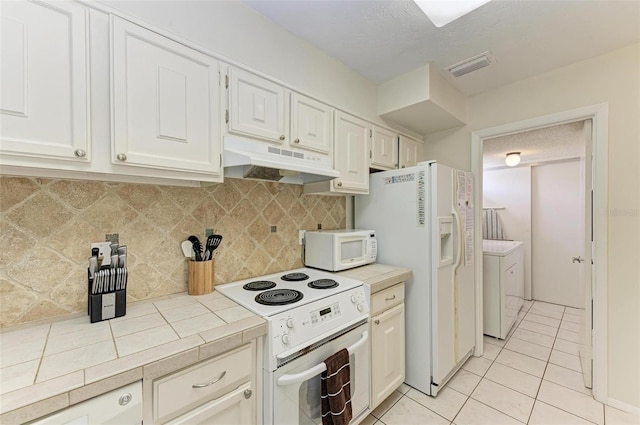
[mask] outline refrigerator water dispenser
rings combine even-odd
[[[439,267],[453,264],[453,217],[438,217],[439,231],[440,235],[439,254]]]

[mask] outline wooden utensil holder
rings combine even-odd
[[[189,261],[188,272],[189,272],[188,285],[188,295],[203,295],[213,292],[214,283],[213,285],[214,277],[214,259],[206,261]]]

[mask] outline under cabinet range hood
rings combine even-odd
[[[339,172],[333,169],[330,157],[308,152],[296,151],[261,142],[238,138],[230,136],[224,136],[224,152],[223,156],[224,176],[231,178],[244,178],[262,180],[275,181],[284,183],[301,184],[330,180],[339,176]]]

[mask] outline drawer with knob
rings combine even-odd
[[[190,411],[203,404],[224,398],[228,393],[232,393],[244,386],[251,381],[252,365],[255,361],[251,344],[248,344],[216,357],[194,365],[153,381],[153,423],[162,423]],[[242,393],[243,397],[250,398],[252,394],[251,390],[246,388]]]
[[[381,312],[404,302],[404,284],[399,284],[371,295],[371,317]]]

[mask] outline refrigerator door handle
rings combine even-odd
[[[456,251],[456,258],[453,266],[453,270],[454,274],[461,263],[462,257],[462,252],[463,242],[461,239],[461,233],[462,225],[459,214],[455,206],[452,210],[452,213],[455,219],[456,230],[456,244],[457,242]]]

